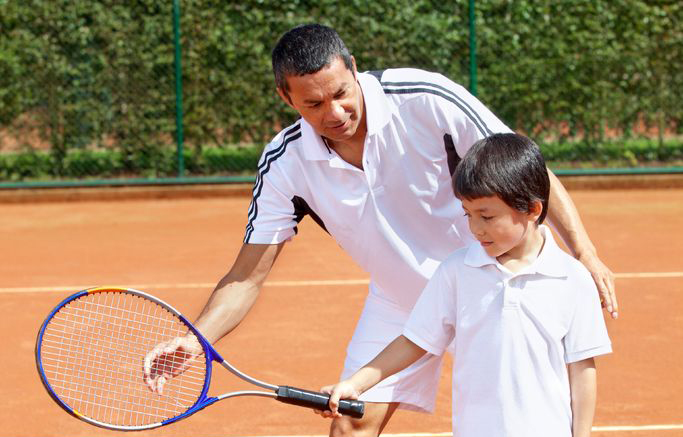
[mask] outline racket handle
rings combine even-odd
[[[323,411],[325,410],[330,411],[329,404],[328,404],[330,396],[322,393],[286,386],[279,386],[276,392],[278,401],[285,403],[306,407]],[[355,418],[363,418],[365,402],[356,400],[342,399],[339,403],[338,411],[342,414]]]

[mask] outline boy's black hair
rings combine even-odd
[[[328,65],[337,57],[341,57],[347,69],[353,71],[352,57],[343,41],[334,29],[320,24],[305,24],[293,28],[284,34],[277,43],[272,52],[272,65],[276,86],[289,98],[288,94],[289,88],[287,83],[286,76],[301,76],[318,72]]]
[[[512,208],[522,212],[529,212],[533,202],[538,201],[542,202],[542,211],[536,223],[541,224],[546,217],[549,199],[550,185],[549,177],[545,162],[538,146],[530,139],[522,135],[511,133],[502,133],[492,135],[475,143],[457,166],[452,179],[452,184],[455,195],[460,199],[475,199],[483,197],[497,196]]]

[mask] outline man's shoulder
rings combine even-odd
[[[406,67],[402,68],[392,68],[381,70],[366,71],[366,73],[373,75],[382,83],[403,82],[426,81],[436,81],[442,78],[446,78],[442,74],[415,68]]]
[[[369,71],[365,73],[375,77],[380,83],[386,93],[395,94],[427,92],[434,89],[445,89],[453,91],[465,91],[463,87],[441,73],[414,68],[392,68],[390,69]]]
[[[301,139],[302,135],[302,120],[298,119],[294,123],[279,131],[264,148],[264,152],[280,149],[283,150],[291,143]]]

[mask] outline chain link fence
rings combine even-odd
[[[317,21],[336,27],[355,56],[360,71],[409,66],[438,71],[467,86],[470,81],[469,18],[474,1],[397,0],[390,2],[349,1],[342,6],[335,0],[249,0],[216,3],[208,0],[134,0],[0,0],[0,187],[39,183],[127,183],[201,178],[221,181],[252,180],[264,142],[298,116],[275,95],[270,68],[270,50],[279,34],[297,24]],[[524,0],[511,3],[477,0],[479,97],[514,129],[533,135],[536,139],[559,138],[560,143],[545,149],[551,159],[570,161],[588,159],[599,154],[635,167],[645,162],[683,161],[682,83],[683,7],[677,2],[654,5],[642,0],[574,2],[568,14],[559,3]],[[626,139],[641,135],[631,128],[641,123],[650,136],[638,143],[605,147],[598,142],[615,132]],[[581,137],[591,140],[575,148],[571,142]],[[674,143],[666,143],[667,135],[676,137]]]
[[[185,149],[183,145],[181,52],[178,1],[168,2],[149,1],[129,2],[77,0],[30,1],[24,2],[3,2],[0,32],[0,64],[2,108],[0,112],[0,182],[55,180],[156,179],[197,175],[239,175],[256,168],[260,147],[228,147],[221,141],[218,147]],[[190,103],[196,108],[198,102],[191,96]]]

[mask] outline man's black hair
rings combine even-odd
[[[542,223],[546,217],[549,199],[550,185],[549,177],[545,162],[538,146],[530,139],[522,135],[511,133],[493,134],[475,143],[459,163],[452,178],[452,184],[455,195],[460,199],[475,199],[483,197],[497,196],[509,206],[519,211],[528,213],[533,202],[538,201],[542,202],[542,211],[537,223]]]
[[[276,86],[288,97],[289,88],[286,80],[286,76],[301,76],[318,72],[328,65],[337,57],[341,57],[347,69],[353,71],[353,65],[351,56],[343,41],[334,29],[320,24],[306,24],[292,28],[282,36],[272,51],[272,65]]]

